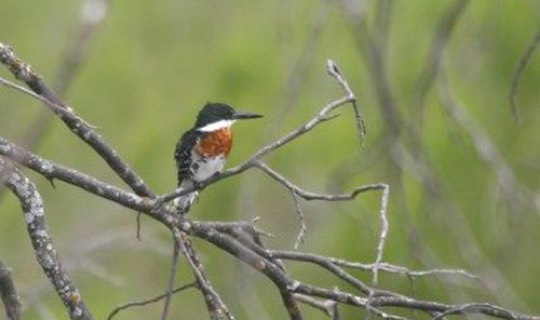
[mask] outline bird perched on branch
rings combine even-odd
[[[182,188],[189,188],[213,176],[221,171],[231,150],[233,137],[231,127],[235,121],[245,119],[253,119],[262,117],[262,115],[252,113],[236,111],[229,105],[222,103],[207,103],[198,114],[194,127],[183,134],[176,146],[174,158],[175,158],[178,172],[178,186]],[[198,190],[175,199],[175,204],[178,210],[182,214],[187,213],[198,195]]]

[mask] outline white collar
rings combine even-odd
[[[214,122],[197,129],[197,131],[204,132],[211,132],[223,129],[230,128],[235,121],[236,120],[221,120]]]

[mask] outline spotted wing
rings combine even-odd
[[[192,162],[191,155],[191,151],[195,145],[200,139],[202,135],[202,133],[195,130],[190,130],[183,134],[181,138],[177,144],[174,157],[175,158],[178,172],[178,186],[184,179],[190,179],[192,174],[191,170]]]

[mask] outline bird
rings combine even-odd
[[[221,172],[225,164],[232,147],[233,137],[231,126],[238,120],[262,118],[263,116],[258,114],[247,112],[237,111],[228,104],[217,102],[208,102],[202,107],[197,116],[194,126],[183,134],[176,145],[174,156],[176,163],[178,183],[178,188],[191,188]],[[198,191],[194,191],[175,199],[174,203],[177,210],[180,214],[186,214],[198,196]]]

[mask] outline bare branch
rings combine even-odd
[[[298,301],[313,307],[325,313],[325,314],[333,319],[336,312],[336,308],[338,304],[336,301],[330,300],[321,301],[312,297],[299,294],[295,294],[295,299]]]
[[[201,291],[211,318],[213,320],[218,320],[223,319],[226,317],[231,320],[235,319],[225,304],[220,296],[215,290],[211,284],[205,273],[204,268],[191,244],[191,242],[186,234],[177,229],[173,230],[176,242],[182,254],[183,254],[192,270],[196,279],[198,286]]]
[[[233,227],[231,228],[222,228],[222,231],[234,237],[240,243],[251,250],[255,253],[267,259],[268,263],[271,263],[286,273],[286,269],[284,265],[280,260],[272,258],[268,253],[268,251],[259,237],[259,233],[254,233],[249,230],[246,233],[246,229],[242,228]],[[296,296],[290,293],[286,287],[278,287],[280,294],[286,310],[291,320],[299,320],[303,319],[296,300]],[[266,265],[263,261],[258,267],[262,267]]]
[[[161,201],[167,202],[196,190],[201,190],[211,184],[221,180],[241,173],[255,166],[256,162],[268,154],[296,139],[308,132],[323,122],[325,122],[334,110],[348,103],[352,103],[356,101],[355,97],[346,81],[339,71],[337,65],[332,61],[328,59],[327,66],[327,71],[329,75],[333,77],[344,91],[345,96],[328,104],[321,109],[318,114],[305,124],[289,133],[272,143],[261,148],[241,164],[236,166],[206,180],[191,188],[177,189],[173,192],[167,193],[157,198]]]
[[[390,189],[388,185],[384,184],[383,185],[380,207],[380,211],[381,229],[379,237],[379,241],[377,246],[375,262],[373,268],[373,286],[377,285],[378,281],[378,271],[382,262],[386,240],[387,238],[389,226],[387,215],[387,209]]]
[[[327,70],[328,74],[334,78],[343,90],[346,97],[349,97],[354,110],[357,127],[359,135],[359,139],[362,146],[365,138],[366,133],[366,129],[364,121],[359,108],[357,100],[347,81],[343,76],[336,63],[328,58],[327,63]]]
[[[0,78],[0,84],[1,84],[6,87],[20,91],[36,99],[45,104],[52,110],[55,112],[62,114],[63,113],[67,113],[66,111],[58,106],[47,99],[38,94],[37,94],[32,91],[3,78]]]
[[[155,203],[149,199],[140,197],[116,187],[108,184],[88,175],[81,173],[76,170],[65,167],[49,160],[44,159],[24,149],[13,144],[1,137],[0,138],[0,154],[41,174],[48,179],[57,179],[85,190],[100,197],[108,199],[133,210],[142,211],[146,213],[151,217],[160,221],[168,226],[172,225],[174,219],[184,219],[182,217],[175,215],[173,210],[168,210],[163,207],[156,207]]]
[[[203,294],[212,319],[233,318],[208,280],[203,267],[187,235],[198,237],[227,252],[261,273],[273,282],[281,296],[290,319],[303,319],[296,302],[320,298],[324,300],[336,302],[334,318],[338,318],[337,311],[338,303],[353,305],[381,318],[398,319],[405,319],[397,313],[401,310],[417,310],[436,317],[445,312],[461,314],[479,313],[504,319],[515,319],[538,320],[538,317],[517,314],[497,306],[475,303],[475,307],[420,300],[393,292],[372,288],[343,268],[364,268],[373,273],[373,284],[377,285],[377,275],[379,271],[407,274],[407,270],[383,262],[384,248],[388,230],[388,221],[386,215],[389,192],[388,185],[383,183],[358,187],[349,193],[339,194],[319,194],[304,190],[292,183],[262,162],[261,158],[313,129],[316,126],[333,116],[332,111],[341,106],[356,101],[350,90],[334,63],[328,62],[327,70],[345,92],[345,96],[326,105],[307,123],[272,143],[260,149],[240,165],[226,171],[217,177],[210,179],[193,188],[201,189],[217,181],[240,173],[254,166],[282,185],[297,197],[307,200],[342,201],[354,199],[360,193],[376,190],[384,191],[381,197],[381,230],[378,243],[375,262],[369,265],[362,265],[333,258],[322,257],[300,253],[294,256],[287,252],[283,252],[268,250],[259,237],[264,234],[248,222],[194,222],[182,217],[175,216],[174,210],[164,202],[192,191],[180,189],[157,198],[143,198],[134,194],[106,184],[96,179],[39,157],[5,140],[0,138],[0,153],[38,172],[50,180],[56,178],[84,189],[134,210],[146,213],[166,226],[174,233],[175,239],[180,239],[178,249],[186,258],[197,280],[198,286]],[[337,288],[330,289],[301,282],[290,276],[281,260],[288,258],[292,260],[305,261],[321,266],[350,285],[357,294]],[[436,269],[418,272],[417,276],[442,273],[448,270]],[[8,178],[19,172],[2,170]],[[67,113],[65,106],[53,104]],[[455,271],[456,275],[469,275],[464,272]],[[170,291],[162,297],[170,296]]]
[[[300,206],[299,200],[297,194],[293,191],[292,190],[291,195],[293,199],[295,210],[300,228],[297,235],[294,245],[294,249],[298,249],[299,246],[305,242],[305,235],[307,231],[307,226],[305,222],[305,217]]]
[[[345,194],[339,194],[335,195],[329,194],[319,194],[308,191],[306,191],[299,187],[293,184],[280,174],[261,161],[256,161],[254,165],[273,179],[283,185],[290,190],[296,193],[300,197],[306,200],[313,200],[336,201],[342,201],[351,200],[361,193],[369,191],[378,190],[383,190],[388,187],[382,183],[378,184],[374,184],[358,187],[349,193]]]
[[[445,318],[446,316],[454,314],[464,314],[483,313],[487,311],[493,316],[501,318],[519,319],[521,316],[497,306],[492,305],[488,303],[466,303],[468,304],[459,305],[445,311],[432,318],[432,320],[440,320]],[[537,316],[532,318],[538,318]]]
[[[21,311],[21,305],[19,297],[11,275],[11,270],[8,268],[0,261],[0,296],[5,307],[6,315],[8,320],[19,320]]]
[[[375,291],[363,282],[350,274],[330,261],[324,259],[315,261],[318,265],[326,269],[338,277],[347,282],[364,294],[368,296],[375,294]],[[276,257],[279,255],[273,255]]]
[[[451,305],[437,302],[425,301],[419,300],[388,292],[383,291],[378,294],[374,294],[367,298],[360,297],[347,292],[335,289],[332,290],[305,284],[296,280],[292,280],[283,270],[269,260],[258,254],[250,250],[241,243],[218,232],[214,232],[203,224],[194,224],[191,229],[194,234],[212,243],[226,251],[265,275],[273,281],[278,288],[286,288],[290,292],[328,299],[355,306],[361,307],[384,318],[403,319],[403,317],[392,315],[382,311],[378,308],[389,306],[423,311],[428,313],[437,312],[443,312],[454,309],[459,308],[461,305]],[[499,310],[507,310],[496,306],[486,305],[472,310],[467,310],[463,313],[472,314],[479,313],[503,319],[509,319],[538,320],[540,317],[518,314],[508,311],[503,313]]]
[[[170,268],[167,289],[165,296],[165,299],[162,313],[161,320],[166,320],[167,318],[171,299],[174,292],[174,281],[176,277],[179,260],[180,252],[180,244],[179,241],[181,240],[174,236],[173,247],[173,254],[171,258],[171,266]],[[140,215],[136,216],[140,218]]]
[[[132,307],[140,306],[144,306],[153,303],[157,302],[167,297],[168,293],[164,293],[152,298],[145,300],[141,301],[131,302],[118,306],[112,310],[106,320],[110,320],[121,311],[125,310]],[[192,288],[197,288],[197,282],[193,282],[188,284],[181,286],[177,288],[172,291],[173,294]]]
[[[0,63],[4,64],[18,80],[24,81],[31,90],[46,100],[46,104],[56,113],[69,129],[96,151],[128,186],[129,186],[139,195],[150,197],[153,193],[142,180],[125,161],[121,159],[114,148],[107,143],[90,125],[81,118],[66,104],[61,99],[56,93],[46,86],[42,76],[37,73],[30,65],[16,57],[12,48],[4,44],[0,43]],[[40,101],[44,102],[42,98]]]
[[[268,253],[273,257],[279,259],[309,262],[317,264],[323,264],[328,261],[337,266],[356,269],[363,271],[368,271],[373,272],[375,264],[365,264],[332,257],[317,255],[312,253],[291,251],[271,250]],[[455,276],[457,275],[476,280],[479,278],[462,269],[442,269],[420,270],[410,270],[404,267],[382,262],[379,266],[377,270],[391,274],[404,275],[410,277],[419,277],[439,275],[450,275]]]
[[[327,63],[327,71],[329,75],[333,77],[344,91],[344,97],[334,101],[322,108],[318,114],[304,125],[279,139],[273,143],[260,149],[252,156],[244,162],[244,164],[253,162],[260,159],[269,153],[277,149],[294,140],[300,136],[308,132],[324,121],[328,115],[337,108],[347,103],[355,101],[356,99],[347,82],[341,74],[335,62],[328,60]]]
[[[326,194],[316,194],[304,190],[293,184],[277,172],[273,170],[261,161],[256,161],[255,165],[261,170],[291,191],[295,200],[295,208],[301,224],[301,228],[294,247],[297,248],[299,241],[303,238],[305,231],[304,226],[303,215],[299,209],[296,195],[306,200],[314,200],[337,201],[352,200],[360,193],[373,190],[382,190],[380,209],[381,229],[377,251],[376,260],[373,271],[373,281],[375,285],[377,282],[377,270],[382,261],[383,253],[389,226],[387,216],[387,208],[389,193],[389,186],[384,183],[359,187],[349,194],[334,195]]]
[[[281,291],[280,289],[280,293],[284,305],[289,317],[289,319],[294,320],[302,320],[303,318],[299,308],[296,300],[296,296],[291,293],[287,290],[282,289]]]
[[[367,298],[363,298],[340,290],[331,290],[303,284],[299,284],[296,288],[295,292],[340,301],[346,304],[368,308],[370,306],[375,308],[386,307],[392,307],[412,309],[429,313],[436,312],[446,312],[451,310],[451,313],[466,314],[481,314],[501,319],[516,320],[538,320],[540,317],[516,313],[500,307],[485,303],[466,304],[465,306],[474,304],[474,308],[468,307],[462,307],[465,305],[452,305],[441,303],[387,295]],[[390,315],[380,315],[384,318],[388,318]],[[380,312],[376,308],[374,313]]]
[[[59,259],[48,230],[45,224],[42,199],[35,186],[27,177],[23,175],[5,159],[0,156],[0,176],[3,176],[2,183],[10,189],[18,198],[21,203],[24,214],[24,218],[28,231],[38,262],[54,287],[58,295],[66,307],[70,318],[74,320],[92,320],[93,317],[83,300],[77,288],[64,269]]]

